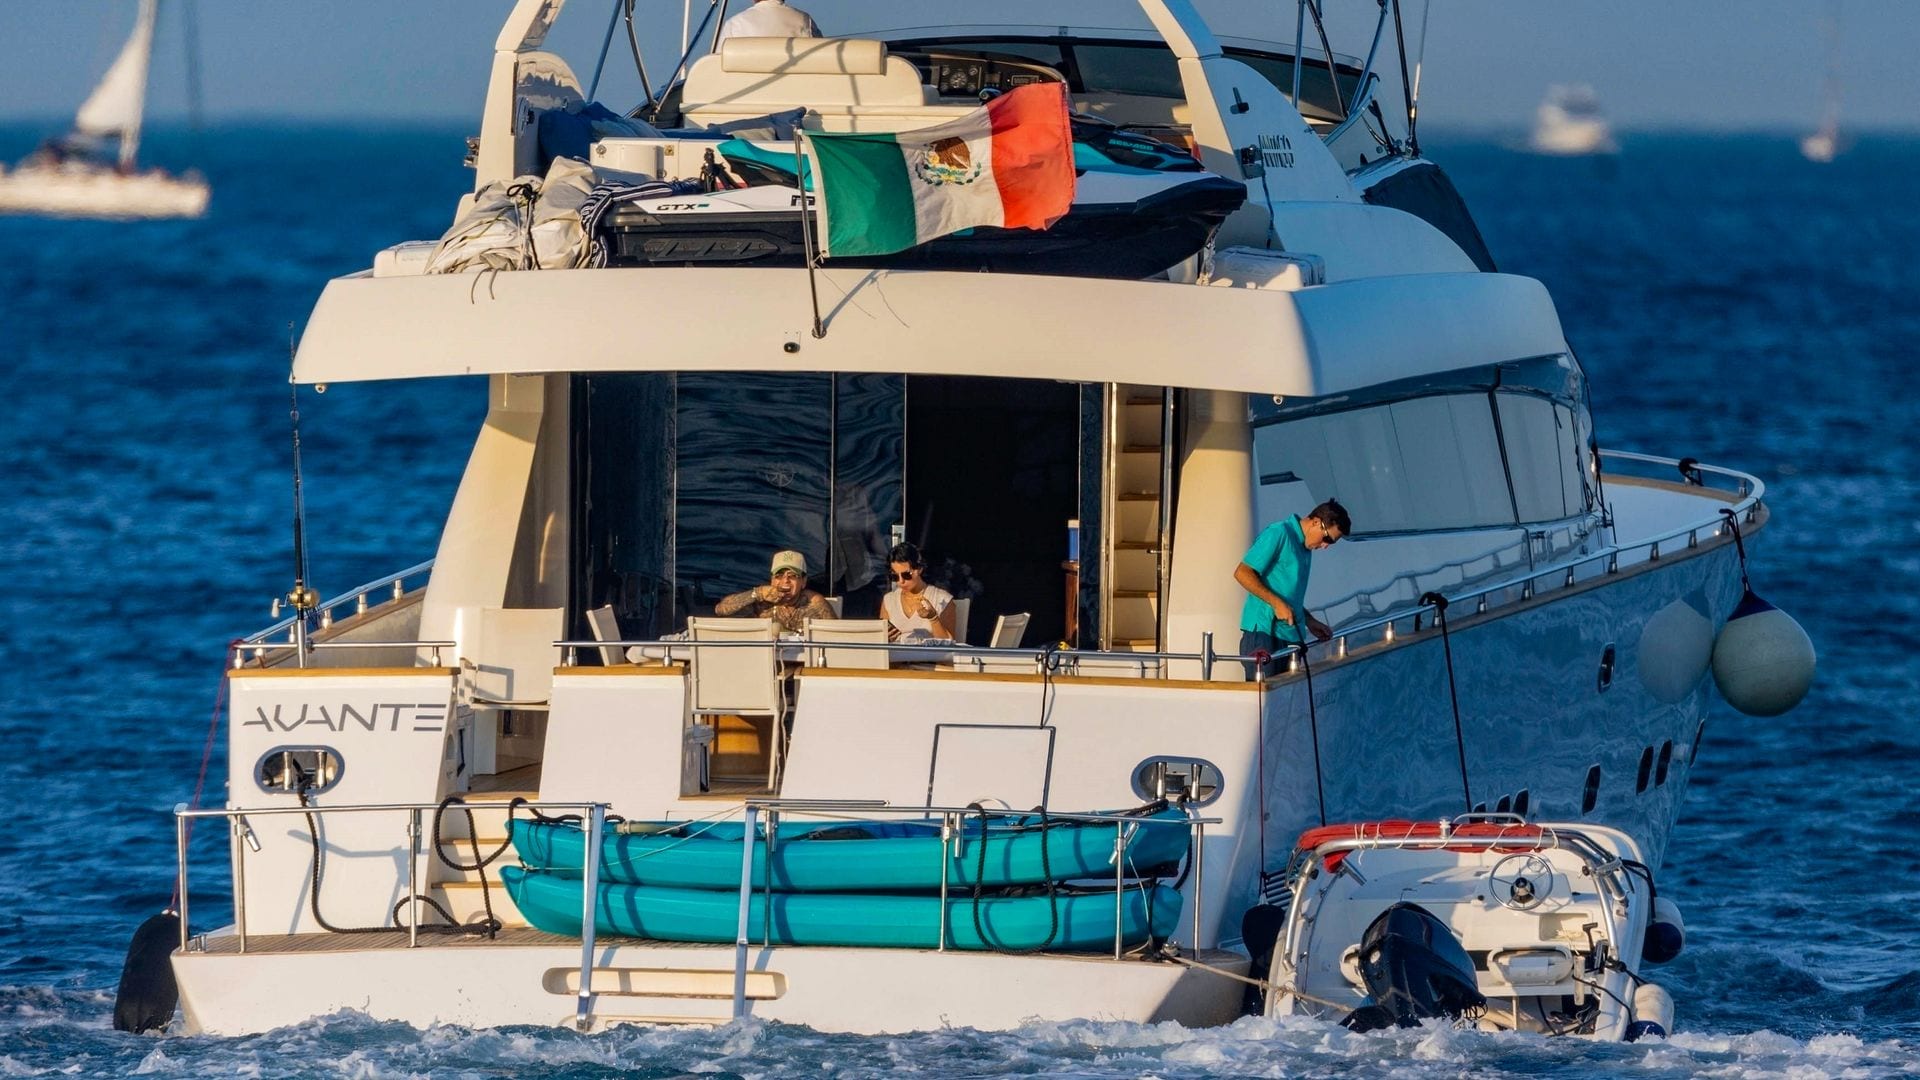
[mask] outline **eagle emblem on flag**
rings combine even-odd
[[[947,137],[929,143],[914,166],[915,175],[923,182],[936,186],[971,184],[985,171],[983,165],[974,161],[970,147],[963,138]]]

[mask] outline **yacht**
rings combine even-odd
[[[1601,446],[1581,365],[1540,282],[1500,271],[1443,169],[1421,153],[1389,3],[1362,52],[1216,37],[1186,0],[1140,0],[1150,31],[1046,26],[939,27],[816,39],[730,38],[625,115],[589,105],[574,67],[544,47],[559,0],[519,0],[498,36],[472,160],[476,181],[446,238],[402,241],[325,286],[296,349],[296,392],[362,380],[469,378],[488,403],[433,558],[325,599],[297,580],[290,615],[230,646],[225,791],[179,807],[178,931],[163,946],[189,1032],[253,1033],[346,1009],[413,1024],[720,1024],[745,1016],[855,1033],[1085,1017],[1217,1025],[1243,1014],[1248,981],[1288,994],[1269,969],[1295,836],[1331,822],[1497,816],[1603,830],[1657,871],[1700,749],[1716,683],[1758,713],[1792,706],[1770,652],[1727,645],[1746,593],[1745,546],[1768,521],[1760,480],[1731,468]],[[955,238],[939,258],[873,258],[745,257],[746,215],[677,250],[618,240],[651,225],[637,215],[541,214],[568,189],[601,206],[796,183],[795,174],[730,175],[723,139],[791,154],[790,131],[905,133],[973,116],[983,102],[1037,83],[1063,83],[1081,145],[1104,129],[1238,187],[1230,207],[1141,218],[1163,266],[1123,276],[1049,257],[1048,233],[1031,234],[1031,264],[992,228]],[[1262,527],[1335,497],[1351,512],[1352,537],[1314,558],[1308,605],[1333,633],[1250,680],[1234,571]],[[891,641],[874,621],[901,539],[928,551],[966,607],[951,640]],[[765,583],[776,551],[838,608],[800,633],[710,617],[723,596]],[[429,274],[481,232],[502,237],[500,260]],[[223,831],[220,871],[188,858],[193,823]],[[539,222],[600,252],[545,261]],[[553,157],[554,136],[585,121],[577,157]],[[797,186],[775,208],[811,205]]]
[[[1618,147],[1592,87],[1583,85],[1554,85],[1538,108],[1529,146],[1536,153],[1557,156],[1611,155],[1618,152]]]
[[[109,69],[80,108],[71,131],[44,144],[9,172],[0,166],[0,213],[28,213],[64,217],[111,218],[196,218],[204,215],[211,192],[205,178],[194,172],[176,175],[157,167],[142,169],[137,164],[158,0],[141,0],[132,32]]]

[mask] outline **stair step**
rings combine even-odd
[[[1119,501],[1158,501],[1159,497],[1158,492],[1120,492],[1114,496]]]
[[[1122,453],[1159,455],[1164,447],[1158,443],[1129,443],[1122,447]]]
[[[1113,545],[1118,550],[1127,550],[1157,552],[1158,548],[1158,542],[1149,540],[1132,541],[1128,540],[1120,540]]]
[[[486,909],[481,893],[481,884],[477,881],[448,881],[435,883],[426,894],[440,900],[458,922],[465,924],[484,914]],[[489,867],[488,889],[494,916],[505,926],[523,927],[528,925],[497,876],[496,864]]]
[[[1157,589],[1142,589],[1114,588],[1111,594],[1115,599],[1153,599],[1157,597]]]

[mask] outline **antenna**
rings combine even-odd
[[[310,647],[307,640],[309,615],[318,607],[317,593],[308,585],[308,564],[305,537],[297,384],[294,377],[291,361],[295,349],[294,326],[289,323],[289,345],[290,355],[289,388],[292,461],[294,585],[287,597],[295,612],[294,621],[297,666],[307,667],[307,655]]]

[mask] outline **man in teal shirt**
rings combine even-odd
[[[1240,620],[1242,634],[1239,653],[1247,657],[1263,651],[1273,658],[1260,667],[1259,676],[1273,676],[1281,670],[1279,656],[1292,645],[1304,642],[1306,632],[1321,640],[1330,635],[1330,628],[1307,612],[1304,603],[1309,581],[1312,552],[1332,545],[1350,532],[1350,515],[1337,501],[1328,499],[1304,517],[1291,517],[1270,525],[1261,532],[1234,571],[1235,580],[1248,592]],[[1249,680],[1256,678],[1256,663],[1243,660]]]

